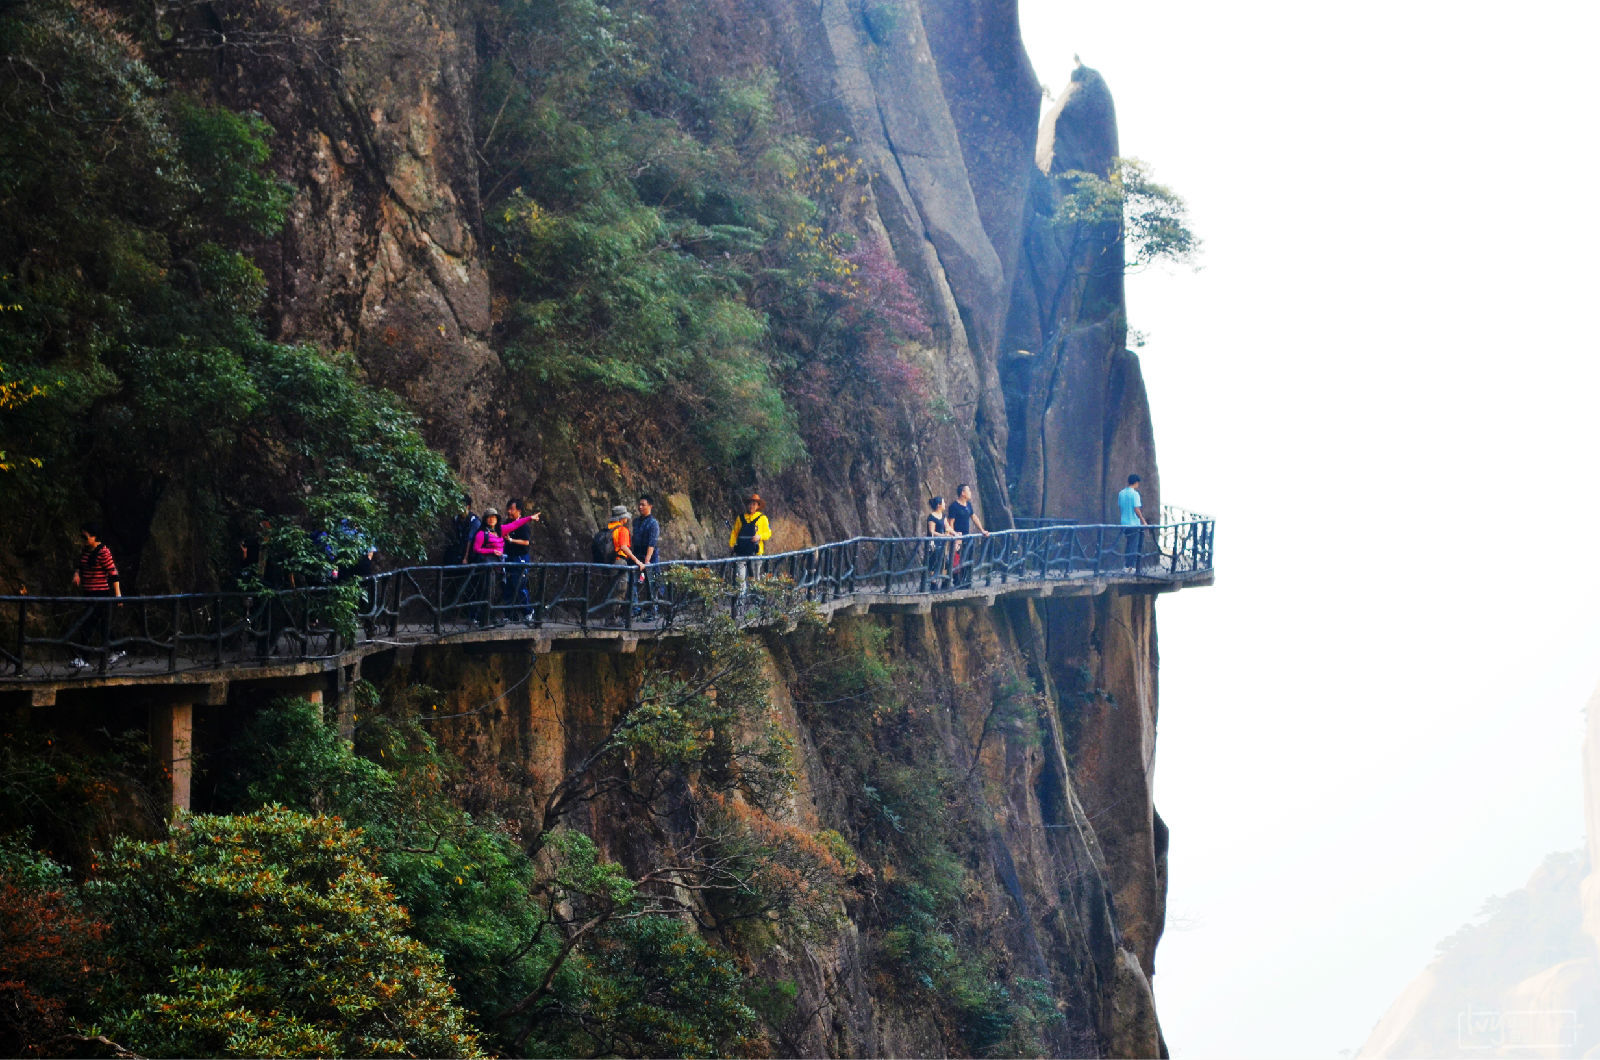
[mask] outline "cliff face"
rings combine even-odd
[[[1101,520],[1127,472],[1144,476],[1146,511],[1160,510],[1152,435],[1137,358],[1125,350],[1119,248],[1101,233],[1063,230],[1051,223],[1056,191],[1036,164],[1038,88],[1022,48],[1013,1],[746,0],[738,12],[816,128],[848,136],[875,175],[866,214],[935,314],[925,364],[950,415],[904,450],[878,446],[840,464],[792,470],[774,484],[776,547],[909,527],[926,494],[973,481],[988,526],[1006,526],[1012,513]],[[491,341],[491,301],[473,141],[474,9],[448,0],[329,0],[312,17],[261,9],[258,20],[288,19],[282,46],[195,64],[187,74],[234,106],[260,110],[277,129],[276,158],[296,197],[284,235],[259,251],[270,278],[278,335],[353,349],[369,376],[403,395],[479,497],[531,493],[567,536],[546,546],[572,555],[622,484],[593,477],[614,439],[545,438],[526,429]],[[966,866],[978,882],[958,930],[991,949],[1008,973],[1048,983],[1062,1019],[1045,1030],[1044,1054],[1156,1055],[1163,1051],[1150,985],[1165,909],[1165,831],[1152,805],[1157,662],[1153,597],[1110,596],[893,619],[888,651],[940,687],[925,761],[971,778],[966,810],[978,822]],[[504,695],[495,709],[457,721],[443,735],[471,769],[515,775],[530,794],[542,789],[638,680],[640,658],[569,653],[521,660],[439,653],[394,676],[439,687],[459,711]],[[801,987],[790,1044],[802,1053],[937,1055],[956,1047],[943,1017],[904,1003],[883,981],[881,948],[866,908],[851,908],[852,922],[826,942],[748,959]],[[828,760],[831,721],[788,698],[804,660],[792,642],[768,644],[773,691],[804,754],[795,821],[842,830],[863,803]],[[1098,75],[1084,69],[1053,118],[1046,168],[1106,171],[1118,149],[1110,95]],[[984,718],[952,692],[1005,659],[1025,668],[1045,698],[1042,738],[982,738]],[[687,473],[648,487],[664,496],[667,555],[719,555],[721,496]],[[631,833],[598,809],[590,825],[612,853],[627,860]]]
[[[882,786],[898,761],[911,769],[899,798],[925,795],[943,800],[936,820],[897,820],[894,828],[938,835],[965,874],[959,915],[945,926],[959,948],[985,954],[995,977],[1046,984],[1050,1010],[1032,1047],[1043,1055],[1157,1056],[1163,1049],[1146,967],[1159,925],[1159,901],[1135,882],[1150,863],[1149,843],[1120,834],[1128,813],[1108,828],[1093,807],[1115,797],[1140,805],[1140,782],[1112,783],[1110,775],[1139,772],[1117,749],[1143,726],[1131,711],[1104,704],[1085,713],[1130,717],[1126,724],[1078,718],[1079,705],[1095,698],[1057,688],[1051,669],[1033,664],[1049,655],[1048,620],[1028,601],[993,608],[946,608],[928,616],[837,619],[829,638],[857,646],[864,628],[888,626],[878,652],[915,688],[900,713],[864,724],[849,705],[809,701],[805,673],[819,666],[819,646],[802,635],[767,636],[765,655],[778,721],[797,740],[799,777],[785,814],[791,824],[859,837],[901,802]],[[501,806],[538,805],[663,657],[643,645],[637,656],[578,651],[541,655],[476,655],[445,648],[422,651],[393,671],[367,675],[381,683],[420,684],[443,691],[435,734],[465,765],[469,794]],[[916,958],[890,953],[890,883],[913,866],[868,858],[851,881],[844,925],[834,934],[745,953],[753,973],[797,986],[794,1013],[779,1029],[786,1055],[953,1055],[966,1044],[956,1011],[933,1006],[907,982],[903,964]],[[594,803],[580,822],[611,858],[648,864],[659,826],[623,804]],[[1020,663],[1043,694],[1040,716],[993,721],[994,699],[977,693],[999,668]]]

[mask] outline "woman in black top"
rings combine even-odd
[[[960,536],[948,528],[947,520],[945,516],[945,499],[937,495],[928,500],[929,512],[925,521],[925,536],[933,538],[954,537]],[[936,540],[929,543],[927,560],[928,578],[928,588],[933,589],[939,588],[939,580],[946,567],[948,552],[947,542]]]

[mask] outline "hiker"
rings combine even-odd
[[[271,529],[270,521],[264,516],[258,519],[256,532],[242,537],[239,542],[240,557],[237,578],[239,586],[243,588],[264,583],[267,558],[267,543]]]
[[[953,565],[956,584],[970,584],[974,549],[969,546],[966,539],[970,537],[974,528],[986,538],[990,532],[984,527],[974,511],[970,486],[964,482],[957,486],[955,501],[948,505],[948,521],[951,529],[964,539],[954,544]],[[963,551],[966,555],[963,563]]]
[[[597,531],[593,538],[592,559],[593,563],[609,565],[631,564],[635,570],[622,572],[604,579],[600,594],[596,599],[597,608],[614,603],[622,607],[626,604],[629,579],[644,572],[644,567],[633,550],[629,511],[625,505],[616,505],[611,510],[611,518],[604,530]]]
[[[459,513],[452,519],[452,543],[444,558],[445,565],[466,564],[472,562],[471,550],[474,539],[481,527],[481,518],[472,511],[472,498],[466,494],[460,496]]]
[[[505,562],[512,565],[505,570],[502,601],[520,608],[520,617],[524,622],[532,621],[534,616],[531,608],[525,568],[530,558],[532,523],[540,521],[541,513],[537,511],[527,515],[523,515],[520,500],[513,497],[506,502],[507,521],[502,528],[505,539]]]
[[[658,587],[652,566],[659,562],[660,525],[653,513],[653,498],[647,494],[641,494],[637,500],[637,514],[631,527],[632,549],[641,563],[641,572],[638,579],[640,588],[639,599],[649,604],[648,615],[653,618]]]
[[[359,554],[354,566],[345,572],[345,576],[357,578],[360,587],[360,613],[369,624],[376,618],[373,614],[376,598],[376,589],[375,546],[364,539],[359,543]],[[371,630],[369,626],[368,631],[370,636]]]
[[[945,512],[945,497],[936,494],[928,500],[929,512],[925,519],[924,536],[934,539],[927,545],[927,588],[938,589],[940,577],[944,573],[949,547],[948,543],[938,539],[947,537],[954,538],[960,537],[949,528]]]
[[[641,572],[644,566],[633,551],[629,509],[623,505],[616,505],[611,510],[611,517],[605,528],[596,532],[592,540],[591,562],[598,565],[610,565],[618,563],[631,563]]]
[[[1143,527],[1149,523],[1142,510],[1142,499],[1137,488],[1142,478],[1137,474],[1129,474],[1126,486],[1117,496],[1119,508],[1120,524],[1123,528],[1124,567],[1138,571],[1142,565]]]
[[[759,494],[753,492],[746,499],[744,512],[737,518],[730,532],[729,546],[735,557],[758,557],[764,554],[764,543],[771,538],[770,524],[763,512],[763,503]],[[753,560],[736,564],[738,592],[741,597],[745,594],[748,574],[753,572],[759,577],[759,561]]]
[[[490,508],[483,513],[480,527],[472,540],[470,551],[473,564],[488,564],[502,562],[504,558],[504,540],[499,527],[499,515],[496,509]],[[480,580],[468,595],[468,600],[481,594],[481,605],[478,609],[476,619],[478,626],[489,625],[496,578],[493,570],[485,569],[478,575]]]
[[[103,532],[97,523],[84,523],[79,530],[85,545],[77,560],[72,578],[72,585],[87,597],[121,597],[120,576],[110,549],[103,541]],[[110,645],[111,605],[90,605],[74,627],[97,633],[102,644]],[[80,656],[74,656],[68,664],[75,670],[88,669],[91,665]],[[109,651],[105,665],[113,664],[125,656],[125,651]]]

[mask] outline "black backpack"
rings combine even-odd
[[[481,526],[481,519],[474,513],[464,518],[458,515],[452,520],[453,536],[450,553],[445,560],[446,566],[462,563],[464,555],[470,561],[472,557],[468,552],[470,546]]]
[[[617,554],[615,550],[613,534],[609,528],[603,528],[595,533],[592,539],[592,563],[609,565],[615,563]]]
[[[759,518],[759,513],[756,520],[749,520],[742,513],[739,518],[740,524],[732,553],[736,556],[753,556],[759,554],[759,543],[756,538],[756,529]]]

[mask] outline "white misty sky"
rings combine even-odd
[[[1076,52],[1106,77],[1116,100],[1123,148],[1186,198],[1205,246],[1201,271],[1152,271],[1129,282],[1130,324],[1150,335],[1142,357],[1154,411],[1164,500],[1217,515],[1218,585],[1160,601],[1161,700],[1156,799],[1173,830],[1168,933],[1157,955],[1157,1004],[1175,1057],[1334,1057],[1356,1048],[1444,936],[1475,916],[1484,898],[1518,888],[1548,852],[1580,845],[1582,708],[1600,675],[1600,352],[1592,316],[1598,283],[1597,7],[1583,3],[1091,4],[1022,0],[1023,33],[1041,82],[1062,92]]]

